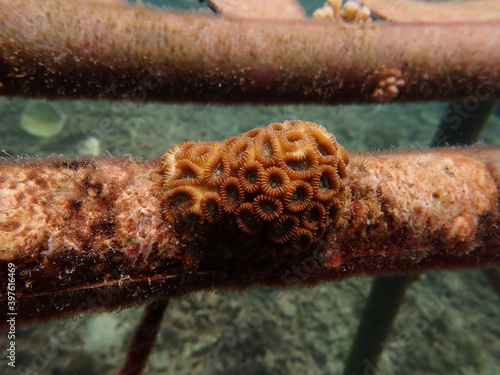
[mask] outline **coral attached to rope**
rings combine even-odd
[[[165,219],[171,222],[180,238],[188,242],[195,242],[218,249],[229,263],[243,259],[254,263],[263,259],[252,259],[258,249],[267,249],[258,252],[259,256],[266,255],[276,260],[302,254],[311,248],[327,231],[332,232],[342,218],[343,209],[350,196],[347,181],[346,167],[349,161],[347,152],[324,127],[308,122],[286,121],[282,123],[274,123],[263,129],[254,129],[241,135],[219,142],[187,142],[175,146],[161,158],[160,167],[152,174],[162,193],[162,211]]]
[[[188,142],[175,146],[157,160],[146,162],[131,158],[39,159],[9,159],[0,161],[0,280],[7,280],[8,263],[16,268],[16,296],[20,312],[19,323],[43,320],[89,311],[110,310],[160,297],[172,297],[207,289],[242,289],[257,285],[264,286],[313,285],[361,274],[382,274],[500,263],[500,199],[500,148],[416,150],[369,154],[348,153],[324,127],[309,122],[285,121],[247,132],[220,142]],[[0,303],[7,296],[0,294]]]

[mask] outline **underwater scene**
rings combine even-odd
[[[346,105],[218,105],[146,103],[77,100],[42,100],[0,97],[0,149],[3,157],[43,157],[51,155],[80,156],[131,156],[148,160],[159,157],[174,145],[187,141],[218,141],[276,122],[303,120],[323,125],[347,151],[369,152],[428,148],[448,102],[394,104]],[[171,299],[165,313],[154,349],[143,374],[235,374],[239,375],[342,374],[375,277],[357,276],[338,282],[322,283],[313,287],[261,288],[231,292],[199,292]],[[409,285],[377,364],[366,364],[364,374],[423,374],[492,375],[500,373],[500,298],[481,268],[429,272],[421,274]],[[7,366],[5,333],[1,335],[3,355],[0,361],[0,374],[93,375],[116,374],[125,358],[128,344],[143,313],[145,304],[106,313],[85,313],[75,317],[16,328],[16,368]],[[480,144],[500,147],[500,106],[496,106],[480,136]],[[206,3],[195,0],[150,0],[153,5],[208,11]],[[323,5],[324,1],[300,0],[308,15]],[[380,304],[378,313],[383,314],[385,306]]]

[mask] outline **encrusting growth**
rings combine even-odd
[[[109,310],[146,301],[151,298],[179,296],[202,289],[241,289],[256,285],[266,286],[313,285],[323,281],[333,281],[360,274],[382,274],[500,263],[500,200],[500,148],[416,150],[369,154],[348,154],[322,126],[308,122],[284,121],[219,142],[188,142],[175,146],[157,160],[146,162],[131,158],[47,159],[13,159],[0,161],[0,280],[7,280],[8,262],[16,266],[16,295],[20,322],[32,322],[86,311]],[[0,294],[0,313],[6,314],[6,294]]]
[[[296,1],[257,1],[266,6],[256,13],[243,10],[257,8],[255,1],[212,0],[225,15],[218,16],[195,12],[176,12],[138,4],[104,4],[100,1],[30,0],[0,0],[0,94],[7,96],[58,98],[76,98],[143,101],[185,101],[219,103],[313,103],[332,104],[382,101],[453,100],[474,97],[496,98],[500,96],[500,52],[497,48],[500,32],[496,22],[477,22],[466,11],[467,20],[453,24],[447,23],[450,10],[434,12],[422,11],[422,16],[432,15],[435,22],[423,26],[417,22],[402,25],[397,22],[372,22],[368,8],[353,1],[330,0],[315,16],[322,19],[306,20],[298,5],[299,12],[281,10],[280,3],[296,3]],[[464,1],[452,5],[453,9],[474,3],[480,14],[492,20],[497,2]],[[405,12],[412,16],[421,2],[396,0],[397,5],[409,4]],[[383,10],[386,2],[377,1]]]
[[[285,258],[289,260],[306,252],[319,241],[326,232],[332,232],[343,218],[343,210],[350,196],[347,180],[346,167],[349,161],[347,152],[324,127],[308,122],[287,121],[273,124],[263,129],[256,129],[221,142],[186,142],[175,146],[162,157],[159,168],[152,173],[152,179],[158,184],[164,219],[172,224],[179,238],[186,243],[192,242],[215,249],[211,256],[224,258],[225,267],[236,268],[245,259],[244,267],[263,261],[263,257],[268,257],[279,263]]]

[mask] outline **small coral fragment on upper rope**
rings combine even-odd
[[[342,5],[342,0],[328,0],[324,5],[313,13],[313,18],[318,19],[340,19],[347,22],[363,22],[371,20],[371,12],[369,8],[352,0],[347,1]]]

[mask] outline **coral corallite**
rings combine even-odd
[[[250,131],[220,142],[199,142],[189,141],[173,147],[161,158],[158,168],[151,175],[159,189],[164,219],[169,221],[186,246],[197,243],[210,250],[210,258],[233,268],[244,261],[246,266],[262,262],[269,258],[280,263],[284,260],[296,258],[316,244],[326,231],[337,226],[342,219],[343,208],[350,197],[350,191],[347,185],[346,167],[349,161],[347,152],[324,127],[310,122],[286,121]]]

